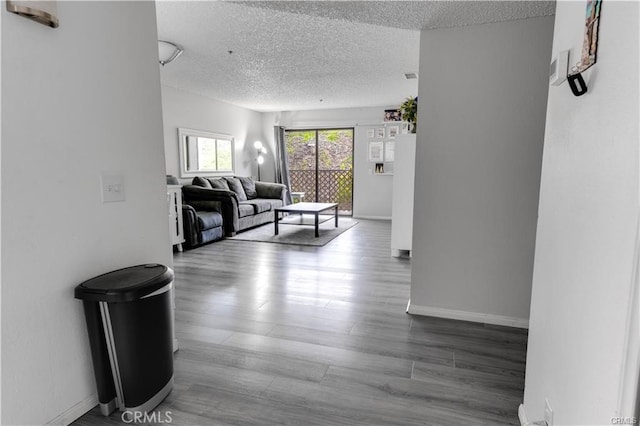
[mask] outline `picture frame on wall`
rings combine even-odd
[[[601,0],[587,0],[585,19],[585,27],[584,36],[581,59],[580,63],[576,67],[578,72],[583,72],[596,63],[597,57],[598,32],[599,28],[599,22],[601,6]]]
[[[372,128],[367,130],[367,137],[371,139],[375,138],[375,129]]]
[[[387,162],[393,162],[395,159],[395,141],[387,141],[385,144],[384,161]]]
[[[388,109],[390,110],[385,110],[384,121],[402,121],[401,113],[400,109]]]
[[[384,153],[384,142],[375,141],[371,141],[369,144],[368,156],[370,162],[382,162]]]
[[[388,131],[388,138],[391,139],[395,139],[397,136],[399,132],[399,126],[389,126]]]
[[[385,138],[385,128],[383,127],[376,129],[376,138]]]
[[[408,134],[409,130],[409,123],[407,122],[403,122],[401,125],[401,134]]]

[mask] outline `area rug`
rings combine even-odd
[[[319,231],[319,237],[315,238],[314,226],[305,226],[280,224],[279,229],[279,235],[274,235],[274,224],[270,223],[237,234],[236,236],[227,238],[227,240],[240,241],[253,241],[284,244],[308,246],[323,246],[325,245],[349,229],[358,224],[355,219],[339,217],[339,225],[336,229],[332,220],[320,224]]]

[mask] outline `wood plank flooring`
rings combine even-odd
[[[407,315],[405,310],[409,296],[410,260],[390,257],[390,222],[361,220],[359,224],[323,247],[303,247],[255,242],[225,240],[175,255],[176,289],[176,334],[181,347],[175,356],[175,389],[155,411],[170,411],[173,425],[489,425],[518,424],[517,410],[523,396],[527,333],[523,330],[464,322]],[[96,408],[74,423],[81,426],[121,424],[119,412],[105,419]]]

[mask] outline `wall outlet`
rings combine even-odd
[[[548,399],[546,398],[545,397],[545,402],[544,419],[546,423],[546,426],[553,426],[553,411],[550,404]]]

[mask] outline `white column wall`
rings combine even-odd
[[[538,18],[449,29],[426,30],[421,33],[420,58],[419,116],[416,155],[413,255],[410,312],[420,314],[523,327],[528,323],[540,175],[553,22],[553,17]]]
[[[73,288],[82,281],[115,269],[142,263],[160,263],[172,266],[167,207],[155,6],[153,2],[93,2],[57,1],[60,27],[54,30],[6,11],[4,4],[0,11],[2,22],[2,296],[2,425],[44,424],[52,420],[67,423],[91,408],[97,400],[82,303],[74,298]],[[120,174],[124,177],[125,202],[102,203],[100,177],[102,172]]]
[[[525,410],[530,421],[543,420],[545,397],[554,411],[554,425],[611,424],[611,417],[618,415],[619,388],[624,378],[622,370],[634,264],[634,244],[637,238],[639,175],[638,87],[639,7],[637,2],[604,1],[602,5],[597,62],[585,75],[588,93],[580,97],[573,96],[567,84],[549,88],[549,92],[534,270],[525,391]],[[557,4],[553,52],[571,49],[571,64],[578,61],[584,29],[585,2],[562,2]]]

